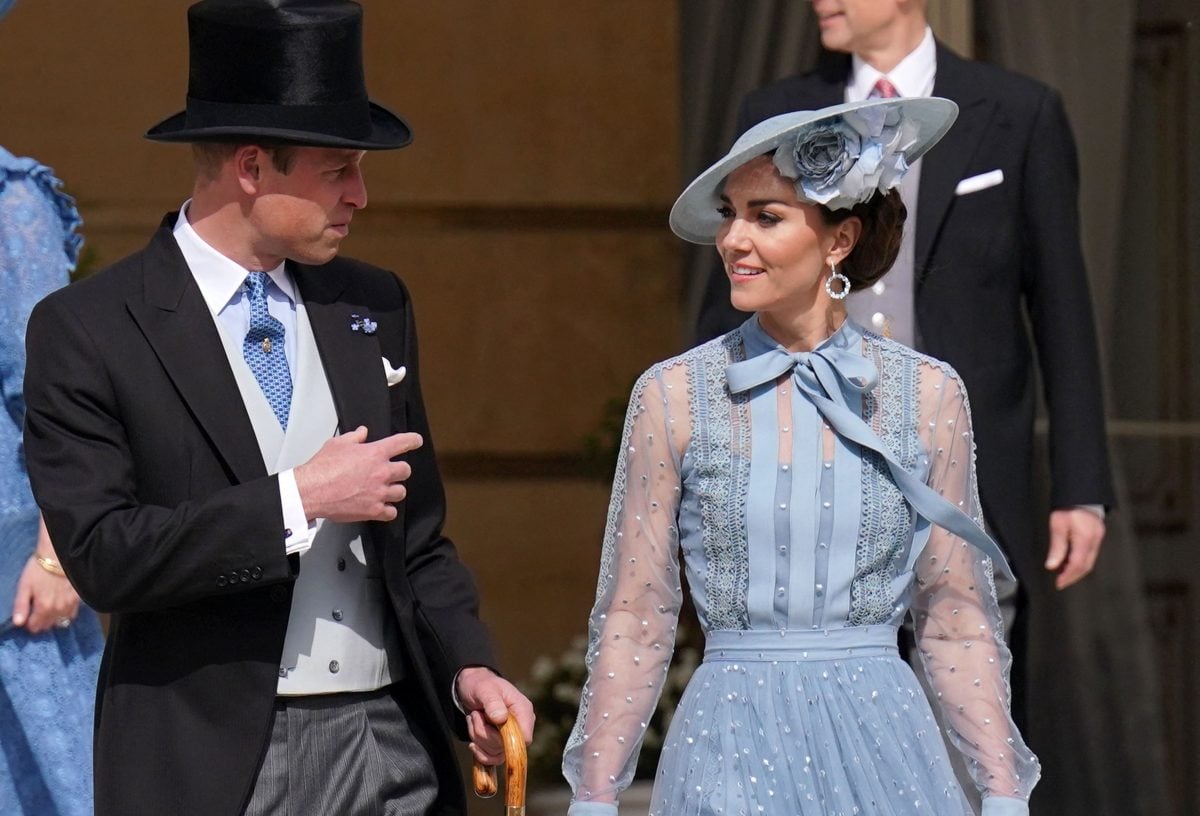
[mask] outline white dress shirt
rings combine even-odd
[[[240,348],[249,331],[250,307],[244,284],[248,270],[222,254],[202,239],[187,220],[188,200],[183,204],[173,234],[218,330]],[[266,291],[269,313],[283,324],[285,333],[285,355],[294,378],[296,359],[296,292],[294,284],[282,263],[267,272],[271,282]],[[285,532],[285,552],[290,555],[302,553],[310,549],[313,526],[308,523],[293,472],[290,468],[278,474]]]
[[[868,98],[877,81],[882,77],[886,77],[902,97],[917,96],[928,96],[932,94],[936,71],[936,43],[931,29],[926,27],[924,36],[919,45],[885,75],[864,61],[856,54],[852,55],[851,75],[845,91],[845,101],[854,103]]]

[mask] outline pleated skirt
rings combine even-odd
[[[650,813],[654,816],[758,816],[972,816],[973,812],[956,780],[940,731],[921,687],[909,666],[897,656],[894,627],[882,626],[819,632],[710,632],[704,658],[687,687],[670,726],[657,771]]]

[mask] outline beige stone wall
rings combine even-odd
[[[608,487],[576,474],[584,438],[598,426],[605,401],[624,395],[641,368],[678,350],[679,247],[664,222],[677,188],[676,4],[627,0],[401,3],[394,0],[365,0],[367,76],[372,95],[406,117],[416,132],[411,148],[368,156],[365,166],[371,199],[344,251],[399,271],[414,292],[420,325],[426,394],[450,498],[449,530],[476,571],[507,672],[519,679],[540,650],[559,650],[583,625],[593,588]],[[181,108],[187,82],[184,0],[20,0],[0,26],[0,144],[52,164],[80,202],[89,246],[102,264],[140,247],[166,210],[178,206],[191,187],[188,149],[142,140],[145,128]]]

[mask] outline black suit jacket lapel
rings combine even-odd
[[[353,330],[352,325],[372,316],[351,284],[339,270],[288,263],[302,298],[337,412],[341,432],[348,432],[359,426],[367,427],[370,442],[397,432],[391,423],[389,394],[382,372],[382,354],[378,335]],[[373,524],[368,527],[376,533],[370,537],[372,545],[365,550],[369,562],[379,566],[387,564],[388,540],[402,541],[404,505],[400,503],[396,520],[389,524]],[[385,534],[390,528],[394,536]],[[402,554],[402,547],[394,551]]]
[[[938,42],[937,47],[937,64],[933,95],[950,99],[959,105],[959,116],[947,134],[930,151],[922,162],[918,199],[917,226],[915,239],[914,264],[918,285],[924,280],[933,246],[954,197],[957,184],[977,149],[992,117],[993,108],[970,78],[970,64]]]
[[[341,431],[347,432],[361,425],[367,427],[371,441],[392,434],[388,394],[382,373],[382,353],[377,335],[353,330],[352,323],[372,316],[365,306],[359,305],[352,285],[338,271],[299,264],[289,264],[304,303],[337,412]]]
[[[165,219],[143,254],[145,288],[141,299],[130,298],[127,307],[182,398],[238,483],[267,476],[260,449],[212,316],[171,232],[177,213],[170,213]]]

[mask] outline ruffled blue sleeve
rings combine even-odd
[[[75,232],[81,221],[72,198],[61,191],[61,183],[49,168],[29,158],[18,158],[0,147],[0,285],[4,294],[0,299],[0,386],[7,415],[19,429],[25,416],[22,391],[25,362],[24,332],[32,307],[47,294],[65,285],[78,258],[83,238]]]

